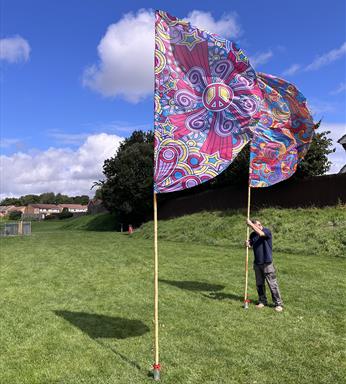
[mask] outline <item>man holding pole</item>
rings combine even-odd
[[[273,264],[272,251],[272,236],[271,232],[268,228],[264,228],[259,220],[251,220],[247,219],[247,224],[253,231],[250,235],[249,239],[246,243],[246,247],[252,247],[254,252],[254,266],[257,290],[259,298],[256,308],[263,309],[267,304],[267,299],[265,291],[265,281],[267,281],[275,308],[276,312],[282,312],[283,308],[282,305],[282,301],[276,277],[275,269]]]

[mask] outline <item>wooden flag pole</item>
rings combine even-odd
[[[158,245],[157,214],[157,197],[154,191],[154,334],[155,344],[154,348],[155,356],[155,362],[153,365],[153,376],[155,381],[160,381],[160,375],[159,352],[159,331],[158,308]]]
[[[245,280],[244,299],[244,309],[248,309],[249,308],[248,289],[248,268],[249,252],[249,248],[250,247],[246,246],[246,250],[245,267]],[[251,188],[249,184],[248,189],[248,197],[247,216],[248,221],[250,218],[250,208],[251,192]],[[247,231],[246,240],[249,241],[250,230],[248,224],[247,226]]]

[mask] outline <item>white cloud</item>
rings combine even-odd
[[[273,52],[270,50],[267,51],[258,53],[253,56],[250,57],[250,61],[251,65],[255,67],[258,65],[264,64],[268,62],[272,57],[273,56]]]
[[[333,49],[330,51],[317,57],[314,61],[312,61],[309,65],[303,66],[299,64],[294,64],[290,66],[290,67],[283,71],[282,75],[289,75],[287,76],[293,75],[299,72],[319,70],[320,68],[328,65],[344,56],[346,53],[346,42],[344,42],[339,48]]]
[[[330,94],[335,95],[342,93],[346,91],[346,82],[341,82],[338,87],[334,90],[330,92]]]
[[[1,176],[0,185],[0,197],[25,195],[30,193],[37,194],[49,191],[59,192],[71,195],[92,194],[90,190],[93,182],[102,178],[102,168],[104,160],[114,155],[122,138],[118,136],[102,133],[89,136],[80,147],[75,150],[68,148],[50,148],[44,151],[18,152],[8,156],[2,155],[0,158],[0,172]]]
[[[318,57],[310,64],[304,69],[307,71],[316,70],[333,62],[337,60],[346,54],[346,42],[345,42],[339,47],[341,48],[334,49]]]
[[[154,29],[154,13],[150,10],[141,9],[136,13],[127,13],[117,22],[109,26],[98,47],[99,62],[86,68],[83,75],[83,84],[107,97],[119,96],[136,103],[153,93],[154,79],[153,75]],[[237,17],[235,13],[224,14],[218,21],[208,12],[193,10],[186,18],[195,25],[226,37],[236,37],[241,33],[241,29],[237,21]]]
[[[25,39],[20,36],[11,37],[0,39],[0,60],[4,60],[13,63],[24,61],[24,62],[29,60],[30,53],[31,49],[29,43]]]
[[[0,143],[0,148],[8,148],[13,146],[17,146],[22,144],[22,141],[18,139],[5,138],[1,138]]]
[[[328,131],[332,132],[327,136],[333,140],[333,147],[335,147],[336,151],[328,156],[332,164],[331,168],[328,173],[331,174],[339,172],[342,167],[346,164],[346,152],[342,146],[342,145],[337,142],[342,136],[346,134],[346,123],[342,124],[343,123],[325,123],[322,121],[320,128],[315,132],[324,131]]]
[[[301,65],[297,64],[295,64],[291,65],[291,66],[282,72],[283,76],[289,76],[293,75],[298,72],[301,69]]]
[[[240,24],[238,22],[238,17],[235,12],[224,14],[219,20],[215,20],[210,12],[206,12],[197,10],[194,10],[188,14],[185,20],[189,21],[192,25],[197,27],[217,34],[223,37],[231,38],[235,38],[241,35],[242,32]]]

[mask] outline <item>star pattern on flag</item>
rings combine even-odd
[[[166,91],[172,90],[176,90],[178,89],[177,85],[178,81],[178,79],[173,79],[169,81],[164,85],[165,92]]]
[[[163,134],[168,136],[172,136],[173,135],[174,127],[169,121],[169,119],[166,119],[165,123],[163,124],[162,125]]]
[[[237,62],[249,63],[248,62],[248,58],[245,54],[240,48],[239,51],[235,54]]]
[[[191,31],[193,32],[183,32],[183,37],[181,41],[180,42],[181,45],[185,45],[191,52],[196,45],[197,44],[203,41],[198,35],[196,30]]]
[[[208,164],[211,165],[217,169],[223,162],[222,161],[217,153],[214,153],[210,155],[208,154],[203,154],[203,156]]]

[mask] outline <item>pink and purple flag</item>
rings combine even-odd
[[[155,158],[154,189],[156,193],[172,192],[192,187],[212,179],[225,170],[252,136],[252,131],[260,117],[262,93],[258,85],[255,72],[243,51],[234,43],[209,32],[193,27],[187,22],[179,20],[159,10],[156,14],[155,37]]]
[[[302,94],[295,86],[282,79],[269,75],[259,73],[257,76],[259,85],[263,95],[263,99],[260,119],[256,127],[251,141],[250,152],[250,168],[249,183],[251,187],[266,187],[282,181],[293,175],[300,160],[302,160],[307,152],[313,138],[315,125],[308,108],[305,97]]]

